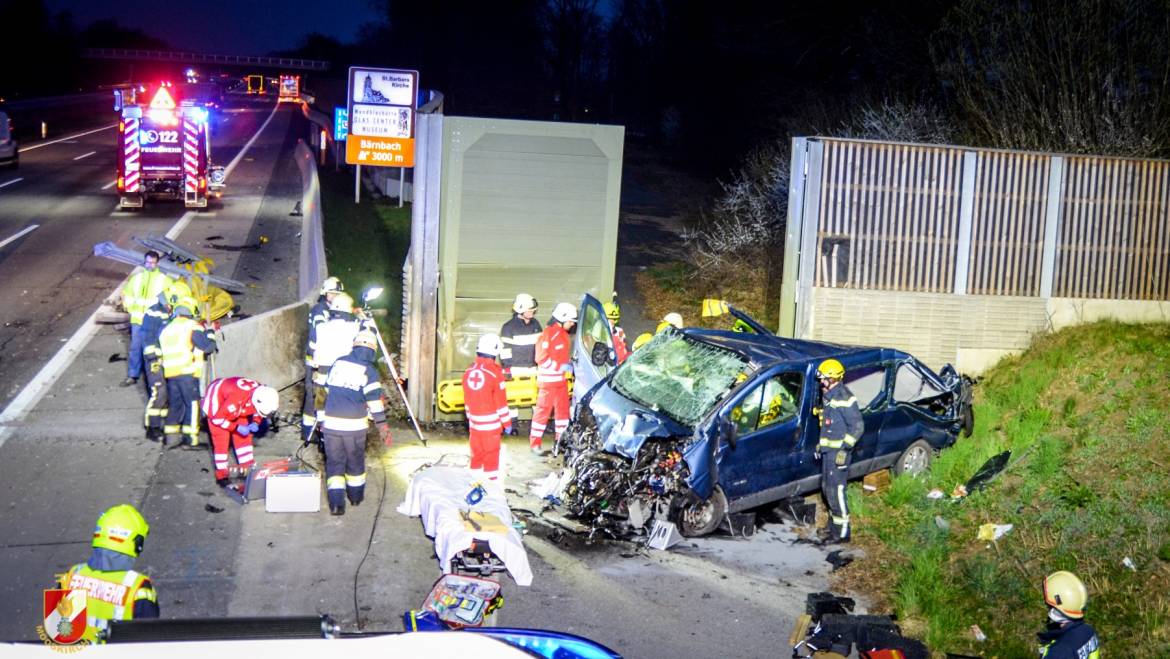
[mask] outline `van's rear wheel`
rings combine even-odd
[[[919,439],[908,446],[898,457],[892,468],[895,475],[909,474],[917,476],[925,472],[929,466],[933,455],[932,447],[924,440]]]
[[[709,498],[705,500],[700,500],[693,495],[686,499],[678,509],[675,518],[681,534],[686,537],[697,537],[707,535],[717,529],[727,512],[727,500],[720,488],[716,487]]]

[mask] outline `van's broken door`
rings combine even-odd
[[[607,375],[616,363],[612,333],[602,305],[598,300],[589,294],[584,294],[578,313],[578,325],[574,341],[574,378],[572,404],[573,410],[582,396]]]

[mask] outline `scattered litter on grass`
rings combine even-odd
[[[970,630],[974,639],[978,642],[983,642],[987,641],[987,637],[978,625],[971,625]]]
[[[965,497],[968,495],[968,491],[964,484],[957,484],[951,494],[951,499],[960,499]]]
[[[934,521],[937,528],[944,531],[949,532],[951,527],[950,523],[946,519],[941,516],[935,516]]]
[[[841,550],[835,550],[826,555],[826,562],[830,563],[833,567],[833,572],[853,562],[854,557],[850,555],[843,555]]]
[[[926,495],[928,499],[936,500],[944,498],[945,494],[939,489],[936,488],[929,491]]]
[[[980,526],[977,535],[977,539],[982,541],[993,542],[998,540],[1004,536],[1013,529],[1014,524],[1005,524],[1001,525],[992,523],[988,523]]]
[[[1125,556],[1122,562],[1123,566],[1131,570],[1132,571],[1136,572],[1136,566],[1133,560],[1129,556]]]
[[[1007,465],[1012,454],[1010,450],[1004,451],[992,457],[985,462],[968,481],[965,486],[965,494],[977,492],[984,488],[1001,473]]]

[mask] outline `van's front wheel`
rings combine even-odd
[[[697,537],[707,535],[717,529],[727,512],[727,499],[719,487],[715,487],[710,497],[702,501],[692,494],[684,498],[675,515],[675,520],[682,535],[686,537]]]

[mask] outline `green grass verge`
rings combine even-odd
[[[883,494],[864,496],[856,484],[850,489],[858,540],[871,559],[853,563],[841,575],[845,585],[870,589],[897,614],[904,628],[928,643],[934,650],[992,657],[1035,657],[1035,635],[1046,619],[1039,585],[1047,573],[1064,568],[1076,572],[1086,583],[1091,595],[1087,619],[1095,625],[1109,656],[1170,656],[1170,494],[1168,429],[1170,422],[1170,324],[1130,325],[1104,321],[1041,337],[1021,356],[1005,360],[990,371],[977,387],[975,433],[939,455],[924,478],[900,477]],[[927,499],[930,488],[948,493],[971,476],[990,457],[1006,449],[1014,451],[1008,467],[988,488],[957,502]],[[977,528],[984,523],[1015,524],[1012,531],[993,545],[976,540]],[[977,623],[989,638],[985,643],[974,642],[968,629]],[[1129,556],[1137,570],[1122,565]]]
[[[382,286],[386,291],[371,306],[386,309],[386,315],[377,317],[379,327],[391,351],[397,351],[401,333],[402,291],[402,266],[409,247],[411,205],[406,203],[401,209],[393,202],[384,199],[375,201],[365,190],[360,204],[353,204],[353,173],[320,171],[325,248],[329,274],[339,277],[357,302],[362,290],[371,285]]]

